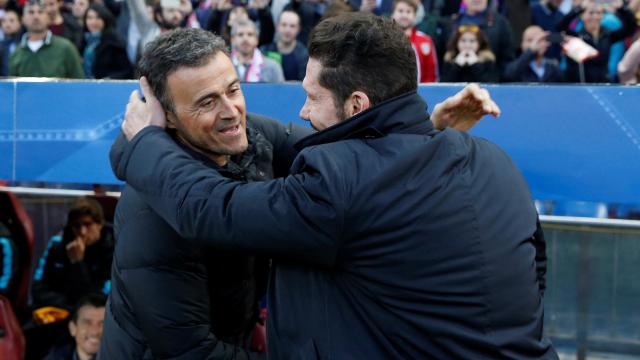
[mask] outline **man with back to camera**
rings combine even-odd
[[[114,171],[138,191],[139,195],[186,240],[221,248],[267,254],[274,258],[268,295],[269,315],[269,353],[272,358],[449,358],[558,358],[549,341],[542,337],[542,269],[536,271],[543,256],[536,253],[537,216],[527,186],[510,159],[492,143],[452,130],[436,131],[425,112],[426,105],[416,92],[415,56],[405,36],[390,20],[362,14],[348,14],[323,21],[311,34],[307,72],[303,85],[308,97],[300,113],[319,131],[296,144],[300,151],[285,179],[251,183],[234,182],[192,160],[162,129],[147,124],[163,125],[162,111],[135,117],[138,100],[133,97],[123,129],[131,140],[123,153],[112,156]],[[234,124],[227,134],[241,141],[241,126]]]
[[[114,259],[112,285],[100,357],[104,359],[149,357],[190,359],[213,358],[247,358],[256,354],[249,353],[248,339],[256,321],[257,301],[262,295],[267,270],[260,270],[260,259],[246,254],[210,250],[200,245],[185,241],[144,202],[133,188],[126,186],[116,209],[115,224],[118,239]],[[290,128],[252,114],[245,117],[245,104],[236,73],[220,38],[204,30],[180,29],[160,36],[149,44],[139,63],[139,72],[148,79],[162,103],[161,112],[168,114],[170,132],[194,159],[232,179],[244,181],[261,181],[286,174],[291,163],[292,143],[311,129]],[[119,152],[126,144],[122,135],[116,142],[112,151]],[[455,109],[455,98],[451,98],[439,108]],[[147,82],[140,84],[149,93]],[[459,113],[470,107],[457,107]],[[468,118],[473,122],[479,116],[473,115]],[[461,94],[471,93],[467,88]]]

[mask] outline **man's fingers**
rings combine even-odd
[[[129,100],[129,104],[135,103],[136,101],[140,101],[140,96],[139,98],[138,92],[137,90],[133,90],[130,95]]]
[[[145,100],[150,98],[153,94],[149,84],[145,76],[141,77],[139,81],[142,92],[145,99]]]

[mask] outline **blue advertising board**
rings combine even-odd
[[[528,180],[535,198],[546,200],[575,200],[614,203],[640,203],[640,87],[608,86],[548,86],[496,85],[487,87],[503,111],[500,119],[484,118],[471,132],[497,143],[512,157]],[[111,172],[108,161],[109,147],[118,132],[130,92],[138,87],[136,82],[79,81],[6,81],[0,81],[0,179],[13,180],[83,183],[118,183]],[[248,110],[271,116],[285,123],[292,122],[305,124],[297,114],[306,97],[299,83],[289,84],[243,84]],[[460,90],[462,85],[438,85],[420,86],[419,91],[430,107]]]

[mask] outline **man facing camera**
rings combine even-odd
[[[325,20],[315,28],[309,40],[309,60],[303,87],[308,96],[299,114],[319,131],[296,143],[297,154],[285,178],[256,182],[235,181],[194,159],[164,131],[164,112],[148,92],[146,105],[131,97],[124,128],[130,142],[111,156],[113,169],[187,243],[241,252],[267,254],[273,259],[268,294],[269,356],[276,359],[303,358],[558,358],[550,342],[542,336],[543,254],[538,254],[537,215],[525,181],[506,154],[489,142],[455,130],[436,130],[417,91],[415,55],[403,31],[390,20],[364,14],[348,14]],[[221,106],[231,112],[230,93],[208,91],[193,97],[202,101],[183,109],[197,116],[206,112],[200,106]],[[240,145],[242,123],[235,120],[206,130],[204,137],[223,132]],[[480,109],[498,115],[497,105],[488,103]],[[173,115],[169,112],[166,125],[171,126]]]

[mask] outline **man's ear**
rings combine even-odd
[[[76,336],[77,329],[76,324],[72,321],[71,320],[68,324],[69,331],[71,336],[74,337]]]
[[[176,116],[173,112],[167,111],[165,111],[166,121],[167,119],[166,128],[172,129],[176,129],[176,127],[175,125],[177,121],[177,117]]]
[[[369,98],[367,94],[361,91],[355,91],[349,96],[345,102],[344,109],[348,119],[349,118],[357,114],[366,110],[371,107],[371,103]]]

